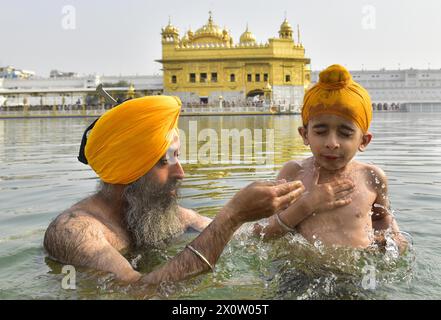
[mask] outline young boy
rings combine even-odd
[[[325,245],[332,245],[365,248],[375,243],[386,245],[385,233],[389,233],[394,239],[400,249],[404,249],[405,239],[401,236],[396,222],[390,211],[387,189],[387,178],[383,171],[375,166],[352,160],[358,151],[363,152],[371,141],[372,135],[368,130],[372,117],[372,107],[368,92],[353,80],[348,71],[340,65],[333,65],[320,73],[320,81],[305,93],[302,113],[303,127],[298,128],[305,144],[310,146],[313,156],[301,162],[291,161],[285,164],[277,177],[288,181],[301,180],[305,189],[301,198],[292,204],[285,210],[271,217],[267,226],[256,230],[266,238],[281,236],[290,231],[297,231],[311,243],[318,241]]]

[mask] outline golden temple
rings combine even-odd
[[[178,29],[169,22],[167,26],[162,29],[162,59],[157,61],[163,64],[163,76],[164,94],[179,96],[185,105],[216,104],[220,101],[232,106],[248,104],[252,101],[265,101],[275,105],[288,106],[291,110],[300,108],[304,90],[310,84],[310,59],[305,57],[305,50],[300,40],[300,32],[297,26],[297,42],[293,36],[293,29],[286,18],[280,26],[279,37],[271,38],[265,43],[258,43],[254,35],[247,26],[240,38],[238,44],[234,42],[229,30],[219,27],[214,21],[210,11],[207,23],[194,32],[190,29],[181,38]]]

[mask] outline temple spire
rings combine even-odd
[[[298,42],[299,46],[301,43],[300,33],[299,24],[297,24],[297,28]]]

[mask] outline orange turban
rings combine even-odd
[[[337,115],[354,122],[364,133],[366,133],[372,119],[372,106],[370,97],[366,89],[357,83],[353,81],[351,76],[347,69],[340,65],[332,65],[320,73],[319,78],[319,82],[316,84],[305,93],[302,110],[302,117],[303,123],[305,126],[312,117],[323,114],[332,114]]]
[[[135,181],[147,173],[160,159],[166,152],[172,142],[173,134],[177,129],[177,125],[181,104],[180,98],[165,96],[151,96],[126,101],[103,114],[96,123],[88,136],[84,154],[88,163],[101,179],[105,182],[113,184],[128,184]]]

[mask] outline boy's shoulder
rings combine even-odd
[[[357,171],[361,172],[364,178],[377,192],[382,191],[386,188],[387,188],[387,177],[384,171],[379,167],[375,165],[360,162],[356,162],[357,167]]]
[[[291,160],[285,163],[281,169],[278,175],[278,179],[285,179],[289,181],[295,180],[298,176],[300,173],[304,171],[306,167],[314,165],[313,164],[313,157],[312,157],[301,160]]]
[[[376,177],[379,179],[386,179],[387,177],[384,171],[379,167],[373,164],[372,164],[356,161],[353,162],[358,166],[358,170],[368,173],[371,176],[375,178]]]

